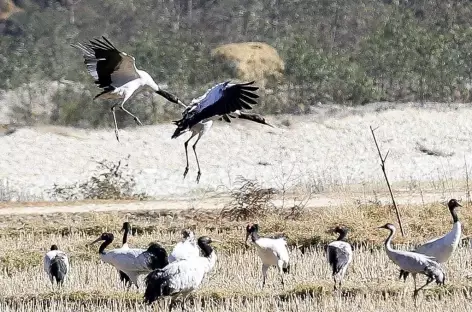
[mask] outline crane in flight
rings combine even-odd
[[[102,88],[102,92],[95,96],[94,100],[98,98],[115,100],[122,99],[121,104],[117,101],[111,108],[114,121],[116,138],[119,141],[118,129],[115,112],[116,107],[120,104],[120,109],[132,117],[138,125],[143,125],[138,117],[126,109],[124,105],[134,93],[148,87],[169,101],[186,107],[181,100],[174,95],[162,89],[145,70],[137,69],[134,57],[124,52],[118,50],[104,35],[101,39],[94,39],[87,43],[79,43],[71,45],[83,52],[84,62],[90,75],[95,79],[95,84]]]
[[[193,99],[188,107],[183,111],[181,120],[174,121],[177,127],[171,138],[174,139],[189,131],[191,132],[190,138],[184,143],[186,158],[186,166],[184,172],[184,179],[189,171],[188,151],[187,147],[189,142],[193,137],[198,136],[194,144],[193,148],[198,168],[196,183],[200,182],[201,170],[196,150],[196,146],[203,135],[209,131],[215,119],[223,119],[230,123],[230,117],[244,119],[267,125],[273,127],[261,115],[242,112],[241,109],[252,109],[252,104],[257,104],[256,100],[259,96],[255,93],[259,88],[253,85],[254,81],[246,83],[230,83],[230,81],[225,81],[216,85],[209,89],[200,97]]]

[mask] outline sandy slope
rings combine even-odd
[[[296,182],[302,185],[317,185],[363,183],[382,179],[378,164],[378,160],[369,129],[369,125],[381,127],[377,131],[378,139],[383,149],[390,149],[388,164],[388,175],[395,181],[438,180],[450,178],[464,179],[464,158],[472,165],[472,108],[468,105],[431,104],[423,106],[401,104],[392,109],[393,104],[372,104],[361,108],[342,108],[335,106],[318,107],[312,115],[296,117],[286,116],[268,117],[279,128],[275,129],[245,122],[219,123],[199,142],[198,149],[203,174],[200,184],[195,184],[196,166],[192,152],[189,147],[190,170],[186,180],[181,179],[185,164],[183,143],[187,136],[174,140],[169,139],[174,127],[168,124],[125,129],[121,130],[121,143],[116,142],[112,129],[94,130],[49,127],[35,128],[22,128],[9,136],[0,136],[0,179],[9,183],[9,187],[25,193],[41,194],[55,183],[64,184],[86,179],[96,166],[95,159],[119,160],[131,154],[129,165],[138,182],[138,189],[154,196],[163,197],[201,194],[206,190],[223,191],[232,186],[239,175],[260,180],[265,186],[279,188],[285,180],[290,187]],[[423,148],[438,151],[446,156],[431,156],[419,150]],[[281,125],[284,120],[290,120],[290,126]]]

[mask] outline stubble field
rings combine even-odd
[[[118,274],[114,268],[101,262],[98,255],[98,245],[86,246],[103,232],[108,231],[115,233],[115,240],[110,249],[121,246],[120,228],[123,221],[130,221],[135,232],[129,241],[130,247],[146,247],[152,240],[163,244],[169,252],[180,239],[180,231],[186,227],[192,228],[197,236],[206,235],[221,240],[215,247],[218,257],[217,265],[191,299],[188,306],[191,311],[412,311],[471,311],[472,282],[469,278],[472,255],[468,239],[464,239],[459,249],[446,265],[447,278],[445,287],[430,286],[420,294],[416,310],[412,297],[412,279],[405,283],[398,280],[398,268],[388,260],[382,245],[388,233],[376,227],[395,220],[391,208],[381,205],[342,205],[330,207],[307,209],[300,218],[287,217],[286,212],[280,211],[256,218],[262,235],[285,234],[290,246],[292,270],[285,278],[285,288],[281,285],[275,269],[270,269],[267,286],[261,290],[261,264],[254,247],[247,249],[243,246],[244,231],[247,221],[233,221],[220,217],[218,210],[176,211],[138,211],[131,214],[115,211],[96,213],[71,213],[32,215],[3,215],[0,224],[0,259],[1,263],[0,284],[0,312],[27,311],[154,311],[168,309],[168,300],[162,300],[149,308],[142,303],[143,282],[140,289],[127,291],[119,282]],[[442,204],[431,204],[402,206],[407,237],[403,239],[399,233],[394,240],[403,249],[449,231],[452,225],[449,213]],[[355,255],[341,292],[333,294],[331,277],[324,253],[325,244],[334,239],[329,230],[340,223],[351,229],[347,240],[355,246]],[[42,257],[51,244],[56,244],[70,255],[71,271],[63,290],[52,289],[42,267]],[[469,234],[468,225],[472,216],[467,204],[458,212],[464,224],[464,237]]]

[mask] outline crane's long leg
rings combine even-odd
[[[188,150],[188,144],[190,140],[198,134],[197,132],[193,132],[192,130],[192,134],[188,140],[184,143],[186,159],[186,165],[184,173],[184,180],[188,172],[189,168]]]
[[[283,271],[283,267],[284,263],[282,260],[278,260],[278,265],[277,263],[279,274],[281,279],[282,287],[284,287]]]
[[[113,116],[115,128],[115,133],[117,141],[120,142],[119,137],[117,123],[115,111],[115,109],[118,104],[114,104],[111,109]]]
[[[262,272],[263,278],[262,289],[265,285],[266,281],[267,273],[269,266],[264,264],[262,266]]]
[[[133,114],[124,108],[124,105],[125,101],[123,101],[123,102],[120,106],[121,110],[122,110],[129,115],[133,117],[133,118],[137,124],[142,126],[142,124],[138,117]]]
[[[202,132],[201,131],[198,135],[197,139],[192,147],[194,152],[197,164],[198,170],[196,182],[199,183],[199,182],[201,175],[201,171],[198,158],[196,151],[196,146],[198,142],[202,136]]]

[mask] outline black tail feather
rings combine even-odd
[[[57,284],[61,285],[64,281],[65,277],[67,273],[67,268],[65,263],[61,256],[57,255],[54,259],[51,260],[50,269],[51,274],[56,281]]]
[[[287,264],[287,266],[282,268],[283,272],[284,273],[289,274],[290,272],[290,264]]]
[[[128,275],[125,273],[121,271],[119,271],[120,277],[120,281],[124,283],[125,285],[126,286],[131,287],[132,283]]]
[[[151,304],[155,301],[162,296],[166,296],[170,295],[170,290],[168,286],[168,279],[164,275],[162,271],[158,269],[153,271],[146,276],[145,281],[146,287],[144,295],[144,302],[147,304]]]

